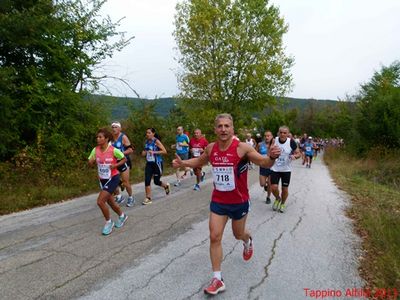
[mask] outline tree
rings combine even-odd
[[[393,148],[400,147],[400,62],[396,61],[387,67],[383,66],[379,72],[375,72],[371,79],[368,83],[361,85],[361,90],[357,97],[357,102],[359,110],[359,114],[357,120],[357,128],[361,136],[364,140],[368,147],[382,145]]]
[[[211,108],[221,112],[230,112],[236,119],[257,109],[262,109],[266,101],[274,96],[285,94],[291,88],[291,76],[288,71],[292,64],[292,59],[284,54],[282,37],[288,28],[279,14],[279,9],[264,0],[194,0],[180,2],[177,6],[174,35],[180,52],[179,62],[183,69],[178,75],[182,98],[193,100],[206,109]]]
[[[125,39],[123,34],[116,31],[119,22],[113,23],[109,18],[99,19],[99,11],[105,1],[85,0],[7,0],[0,4],[0,100],[1,116],[5,118],[10,126],[2,126],[0,133],[2,144],[0,148],[0,159],[8,159],[27,147],[33,151],[40,149],[45,153],[44,157],[48,159],[50,153],[58,154],[71,153],[70,149],[76,147],[93,135],[102,115],[97,115],[98,109],[90,106],[84,98],[86,90],[97,87],[100,78],[94,78],[93,71],[105,58],[120,50],[128,44],[131,39]],[[109,39],[116,36],[120,38],[112,44]]]

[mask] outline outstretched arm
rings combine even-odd
[[[180,168],[184,167],[195,168],[201,167],[209,162],[209,152],[211,151],[212,147],[209,146],[212,144],[209,144],[201,156],[187,160],[182,160],[177,154],[175,159],[173,160],[172,164],[174,168]]]
[[[277,146],[271,146],[269,150],[269,156],[263,156],[260,154],[253,148],[251,146],[241,142],[240,147],[240,152],[247,156],[250,161],[264,168],[271,168],[274,163],[276,158],[278,158],[280,154],[280,148]]]

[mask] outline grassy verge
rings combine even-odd
[[[57,170],[50,173],[44,171],[39,168],[19,170],[10,164],[2,163],[0,166],[0,192],[1,196],[0,207],[0,215],[3,215],[45,205],[64,201],[76,197],[99,192],[99,188],[96,168],[88,168],[84,162],[82,169],[71,169]],[[138,157],[133,160],[133,168],[130,174],[130,182],[135,183],[144,181],[144,168],[145,164],[144,159]],[[171,174],[173,171],[170,163],[167,161],[164,165],[164,174]]]
[[[400,193],[399,189],[400,173],[400,163],[398,153],[383,153],[378,150],[372,152],[364,159],[357,158],[342,150],[328,149],[324,158],[334,179],[340,188],[352,196],[352,204],[348,211],[348,215],[355,220],[356,229],[363,240],[363,255],[361,259],[361,274],[367,282],[367,287],[372,289],[383,288],[396,288],[400,293]]]

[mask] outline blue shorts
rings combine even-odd
[[[264,176],[267,177],[271,175],[272,173],[272,171],[268,168],[266,168],[260,167],[259,174],[260,176]]]
[[[211,201],[210,204],[210,211],[216,214],[221,215],[225,215],[234,220],[238,220],[242,218],[248,214],[249,210],[249,201],[239,204],[224,204],[218,203]]]
[[[108,179],[100,179],[100,185],[101,189],[110,193],[111,194],[113,193],[118,186],[119,185],[120,175],[118,174]]]

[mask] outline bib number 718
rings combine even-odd
[[[221,191],[231,191],[235,189],[234,171],[233,167],[213,167],[213,179],[216,190]]]

